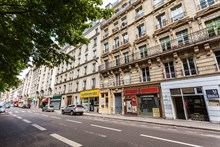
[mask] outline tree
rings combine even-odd
[[[30,61],[37,67],[44,65],[51,67],[57,66],[63,62],[68,62],[73,58],[61,51],[61,46],[65,45],[66,43],[75,46],[82,44],[86,44],[90,41],[83,36],[83,31],[90,26],[87,22],[110,17],[112,10],[100,8],[102,4],[102,0],[1,0],[0,5],[0,77],[0,92],[13,86],[16,86],[19,82],[17,76],[23,69],[27,68]]]

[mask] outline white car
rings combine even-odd
[[[5,107],[0,105],[0,113],[5,113]]]

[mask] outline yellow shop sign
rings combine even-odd
[[[89,90],[80,92],[80,98],[88,98],[95,97],[99,97],[99,89],[95,89],[97,90]]]

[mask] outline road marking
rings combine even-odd
[[[83,123],[81,122],[68,119],[65,120],[67,121],[77,123]]]
[[[209,134],[200,134],[203,136],[215,138],[220,139],[220,136],[219,135]]]
[[[15,113],[20,113],[17,111],[15,111]]]
[[[99,136],[104,138],[108,136],[101,134],[99,134],[97,133],[84,130],[85,133],[86,131],[86,133],[94,135]]]
[[[36,124],[33,124],[31,125],[38,129],[42,131],[48,130],[47,129],[40,126]]]
[[[14,114],[13,114],[14,117],[18,116]]]
[[[23,119],[19,116],[17,116],[18,119]]]
[[[201,147],[203,146],[191,144],[177,141],[173,140],[171,140],[163,138],[152,136],[148,135],[140,134],[140,136],[154,139],[159,140],[170,142],[178,144],[180,144],[193,147]]]
[[[61,119],[61,118],[53,116],[51,116],[51,118],[60,119]]]
[[[24,119],[21,120],[27,123],[31,123],[31,121]]]
[[[20,111],[24,113],[26,111]]]
[[[40,115],[48,117],[48,115],[42,114]]]
[[[92,124],[90,125],[96,127],[110,130],[115,131],[119,131],[117,132],[123,131],[118,129],[108,127],[102,126]]]
[[[7,112],[10,114],[12,114],[12,112]]]
[[[27,112],[32,113],[31,111],[27,111]]]
[[[81,147],[82,145],[78,143],[68,139],[59,135],[55,133],[53,134],[51,134],[49,135],[59,140],[60,141],[61,141],[73,147]]]

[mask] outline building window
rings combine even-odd
[[[81,48],[79,48],[79,55],[81,55]]]
[[[85,91],[86,87],[86,80],[84,80],[83,83],[83,88]]]
[[[98,32],[98,28],[95,29],[96,35]]]
[[[104,38],[108,36],[108,29],[107,27],[104,31]]]
[[[138,31],[137,38],[141,37],[145,35],[145,29],[144,24],[142,24],[137,27]]]
[[[116,66],[120,65],[120,59],[119,55],[117,56],[115,56],[115,62]]]
[[[121,19],[122,23],[122,27],[126,26],[127,24],[127,16],[125,16]]]
[[[211,4],[212,6],[215,2],[215,0],[199,0],[199,8],[202,9],[203,9],[210,6]]]
[[[108,78],[105,78],[104,81],[104,88],[108,87],[109,85]]]
[[[177,7],[176,7],[171,10],[172,18],[172,20],[173,22],[181,19],[185,16],[185,13],[182,6],[181,5]]]
[[[108,69],[109,67],[108,60],[104,60],[105,69]]]
[[[218,35],[220,35],[220,17],[213,19],[209,21],[205,22],[210,38],[211,37]]]
[[[130,84],[130,72],[126,72],[124,75],[124,84],[126,85]]]
[[[129,63],[129,54],[130,53],[126,52],[124,54],[124,61],[126,63],[124,64]]]
[[[109,46],[108,42],[104,44],[104,53],[107,53],[109,50]]]
[[[88,54],[85,54],[85,61],[86,63],[88,59],[86,58],[88,58]]]
[[[76,91],[78,91],[78,89],[79,83],[77,81],[76,86]]]
[[[181,46],[189,43],[188,30],[187,29],[176,33],[178,45],[180,45]]]
[[[79,77],[80,71],[80,69],[78,69],[77,72],[77,77]]]
[[[144,14],[144,10],[143,12],[142,6],[138,8],[135,10],[135,19],[137,19],[143,16]]]
[[[84,69],[84,75],[88,74],[87,73],[87,66],[85,66]]]
[[[97,38],[94,38],[93,41],[93,47],[96,47],[97,45]]]
[[[94,89],[96,85],[96,79],[94,77],[92,80],[92,89]]]
[[[153,8],[155,9],[161,6],[164,2],[164,0],[154,0],[154,3]]]
[[[165,68],[165,77],[168,78],[175,78],[176,74],[175,76],[175,71],[173,62],[169,62],[164,64]]]
[[[220,51],[216,51],[215,54],[217,62],[218,70],[220,70]]]
[[[86,50],[87,52],[89,47],[87,43],[86,48]]]
[[[161,46],[163,51],[171,49],[171,47],[170,38],[168,36],[160,39]]]
[[[93,58],[96,58],[96,50],[93,50]]]
[[[184,74],[185,76],[197,74],[197,72],[195,66],[194,60],[193,57],[188,58],[182,59],[183,66],[184,70]]]
[[[115,32],[119,30],[119,25],[117,20],[114,24],[113,32]]]
[[[140,57],[143,58],[147,57],[147,49],[146,45],[142,45],[144,46],[139,47],[140,53]]]
[[[128,41],[128,35],[129,34],[125,33],[122,35],[123,41],[122,39],[122,44],[126,44]]]
[[[119,37],[116,37],[114,40],[114,48],[118,48],[119,46]]]
[[[150,81],[150,76],[149,67],[144,67],[146,68],[142,68],[142,82],[146,82]]]
[[[120,74],[115,74],[115,86],[120,86]]]
[[[94,73],[96,70],[96,63],[93,63],[93,69],[92,69]]]
[[[156,28],[159,29],[167,25],[167,19],[165,15],[165,13],[162,14],[156,17],[157,21],[157,23]]]

